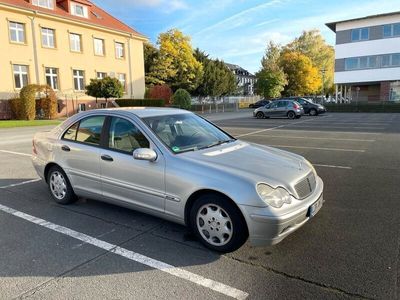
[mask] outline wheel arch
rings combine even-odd
[[[184,219],[186,226],[190,226],[190,221],[189,219],[190,215],[190,211],[193,205],[198,198],[204,195],[209,194],[217,195],[222,197],[237,209],[240,213],[241,217],[242,217],[245,224],[246,224],[246,228],[247,234],[249,234],[249,230],[248,225],[242,211],[238,205],[228,196],[222,192],[210,189],[201,189],[191,194],[187,200],[185,205],[184,218]]]
[[[56,166],[62,169],[63,171],[63,168],[58,164],[54,162],[51,162],[47,164],[44,169],[44,178],[47,184],[48,180],[48,174],[50,170],[53,166]]]

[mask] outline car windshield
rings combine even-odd
[[[186,113],[188,114],[182,114],[148,117],[142,119],[165,145],[175,153],[179,153],[198,150],[208,148],[235,141],[236,140],[202,118],[194,114]]]

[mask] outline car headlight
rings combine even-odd
[[[282,207],[284,203],[290,204],[291,202],[291,197],[288,191],[281,187],[279,187],[275,189],[270,186],[266,184],[258,184],[257,187],[257,192],[261,199],[267,204],[273,207],[278,208]]]

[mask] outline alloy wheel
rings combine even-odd
[[[63,175],[59,171],[55,171],[51,174],[49,183],[51,192],[57,199],[61,200],[66,196],[67,192],[67,184],[65,179]]]

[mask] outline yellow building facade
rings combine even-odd
[[[118,78],[125,88],[124,98],[143,98],[145,90],[144,73],[143,43],[146,38],[102,10],[87,0],[72,1],[68,0],[0,0],[0,99],[6,100],[18,95],[20,89],[28,83],[41,84],[49,84],[55,90],[60,101],[76,101],[71,105],[75,111],[81,104],[91,99],[85,93],[85,86],[89,83],[91,78],[101,78],[107,76]]]

